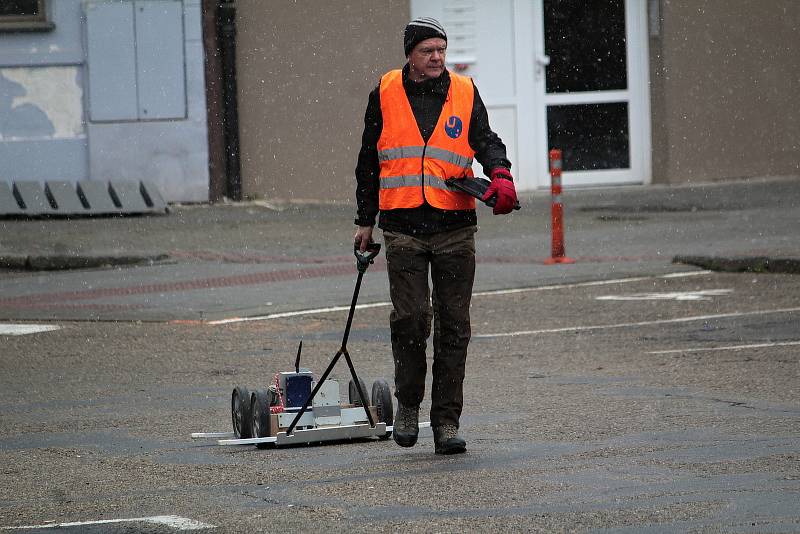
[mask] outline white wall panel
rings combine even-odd
[[[90,119],[94,121],[136,120],[138,116],[136,73],[136,61],[133,2],[100,3],[91,2],[86,5],[86,30],[89,82],[89,101]]]
[[[516,173],[517,151],[517,115],[515,106],[488,106],[487,109],[489,116],[490,123],[492,128],[503,141],[506,146],[508,158],[512,163],[512,174]],[[473,170],[476,176],[482,176],[482,167],[476,161],[473,165]]]
[[[137,74],[139,100],[138,105],[140,120],[185,118],[186,114],[186,101],[184,55],[183,10],[181,3],[170,0],[135,1]]]

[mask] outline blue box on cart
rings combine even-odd
[[[301,408],[312,391],[312,384],[313,376],[311,372],[305,372],[301,371],[300,373],[281,373],[281,380],[285,398],[284,400],[286,408]]]

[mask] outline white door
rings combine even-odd
[[[560,148],[563,154],[563,182],[564,186],[640,183],[650,183],[650,139],[648,85],[648,60],[646,22],[646,3],[641,0],[607,0],[588,2],[581,0],[533,0],[534,72],[533,88],[534,118],[538,134],[530,141],[537,142],[537,176],[545,178],[537,184],[541,187],[549,184],[547,154],[549,149]]]
[[[549,187],[548,152],[552,147],[563,150],[564,186],[639,183],[650,183],[650,120],[648,93],[648,58],[646,24],[646,2],[642,0],[507,0],[411,0],[411,17],[431,16],[440,20],[448,32],[448,68],[473,77],[488,111],[491,125],[506,144],[517,188],[522,191]]]

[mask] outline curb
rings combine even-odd
[[[0,269],[27,271],[47,271],[81,269],[135,265],[158,262],[169,258],[168,254],[144,255],[57,255],[0,255]]]
[[[736,257],[732,258],[705,256],[675,256],[671,262],[692,265],[714,271],[725,272],[777,273],[788,274],[800,274],[800,258],[775,258],[763,256],[751,257]]]

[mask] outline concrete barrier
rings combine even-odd
[[[19,181],[8,184],[0,181],[0,217],[59,217],[148,214],[163,214],[168,212],[168,206],[155,185],[147,181],[98,181],[87,180],[76,183],[61,181],[46,181],[43,189],[41,183],[36,181]]]

